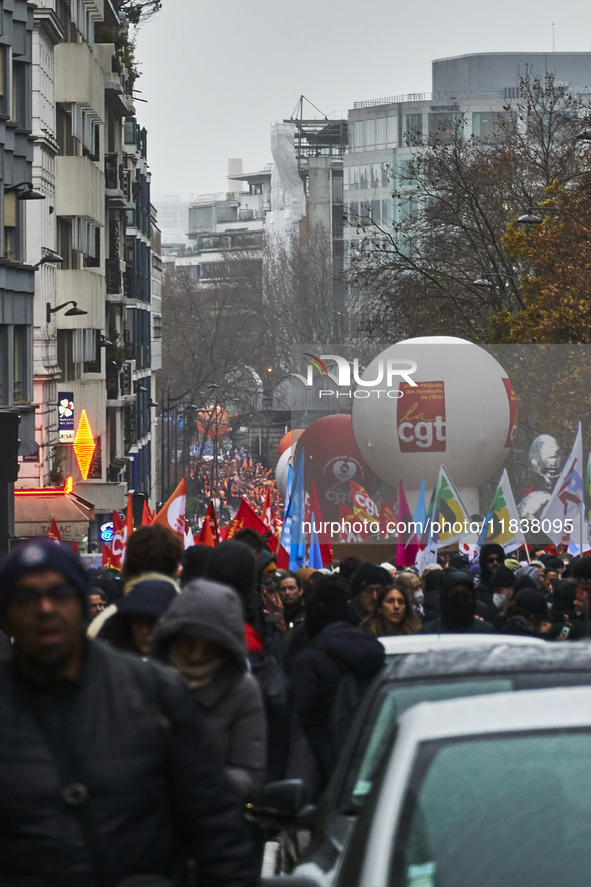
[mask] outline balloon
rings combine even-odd
[[[513,387],[504,369],[492,355],[477,345],[455,337],[422,337],[404,341],[388,347],[370,363],[362,377],[370,394],[353,398],[352,420],[355,438],[363,457],[375,472],[390,485],[396,485],[401,479],[408,493],[419,490],[422,479],[433,488],[442,463],[461,494],[468,510],[478,511],[477,487],[499,468],[510,451],[517,428],[517,401]],[[417,362],[411,376],[416,388],[394,374],[390,381],[384,376],[382,395],[367,385],[368,380],[379,379],[380,365],[386,370],[391,360]]]
[[[275,470],[275,474],[277,487],[282,499],[285,501],[286,496],[288,469],[291,463],[292,453],[291,448],[287,448],[280,457]]]
[[[208,438],[218,438],[223,436],[229,431],[229,420],[228,415],[219,405],[208,412],[203,411],[197,414],[197,427],[200,434],[204,435]]]
[[[294,446],[299,438],[304,432],[305,429],[294,429],[285,434],[279,443],[278,450],[280,457],[286,449]]]
[[[376,487],[377,479],[374,473],[365,462],[355,441],[350,416],[345,414],[337,414],[325,416],[316,420],[306,429],[297,442],[294,464],[297,464],[303,448],[305,457],[304,476],[305,490],[310,493],[312,479],[315,483],[323,519],[327,521],[337,521],[339,517],[339,507],[341,503],[351,505],[350,481],[352,480],[366,488],[371,495]]]

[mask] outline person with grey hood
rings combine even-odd
[[[266,742],[266,726],[262,695],[257,681],[247,670],[247,652],[244,639],[244,611],[238,595],[228,586],[204,579],[190,581],[160,619],[154,632],[152,647],[152,657],[173,667],[187,683],[200,707],[211,738],[223,760],[226,774],[244,799],[263,784],[265,776]]]

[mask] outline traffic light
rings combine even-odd
[[[18,478],[19,467],[18,458],[18,454],[20,443],[18,433],[20,417],[17,413],[0,411],[0,482],[5,483],[14,483]]]

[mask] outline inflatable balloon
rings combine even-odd
[[[286,433],[279,443],[278,450],[280,457],[285,451],[285,450],[295,445],[300,436],[304,433],[304,429],[294,429]]]
[[[229,431],[229,420],[228,415],[219,405],[209,411],[202,411],[197,414],[197,426],[199,433],[208,438],[218,438],[223,436]]]
[[[305,458],[304,473],[305,488],[308,493],[311,488],[311,480],[315,483],[323,519],[327,521],[337,521],[339,517],[339,508],[341,504],[351,505],[350,481],[352,480],[364,487],[371,495],[377,484],[377,478],[362,456],[354,438],[350,415],[337,414],[325,416],[316,420],[306,429],[297,442],[294,464],[297,464],[303,449]]]
[[[510,451],[517,429],[517,400],[512,384],[500,363],[484,349],[465,340],[453,337],[422,337],[401,342],[386,349],[371,362],[361,377],[365,385],[356,390],[353,400],[352,419],[355,438],[363,457],[380,478],[394,486],[401,479],[411,499],[424,478],[428,488],[434,486],[441,464],[445,466],[470,512],[479,510],[477,487],[499,468]],[[408,381],[391,370],[402,365],[408,370]],[[373,388],[370,382],[381,377],[382,381]]]
[[[292,455],[291,448],[287,448],[280,457],[275,470],[275,475],[277,487],[282,499],[285,501],[286,495],[288,471]]]

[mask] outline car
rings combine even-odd
[[[505,887],[518,884],[522,887],[585,886],[589,879],[589,865],[585,851],[591,840],[591,769],[585,765],[591,754],[591,687],[564,687],[419,703],[399,718],[398,735],[385,758],[369,798],[358,821],[334,881],[336,887]],[[285,878],[261,880],[262,887],[320,887],[324,882],[309,871]]]
[[[523,646],[528,645],[543,645],[547,642],[540,638],[532,636],[506,635],[466,632],[453,634],[422,634],[389,636],[377,638],[384,646],[387,657],[405,653],[424,652],[432,650],[439,650],[457,648],[475,648],[495,646],[499,644]]]
[[[520,645],[496,635],[496,644],[427,650],[388,657],[387,664],[368,689],[350,728],[336,768],[318,806],[306,804],[305,786],[298,779],[269,785],[266,825],[282,828],[293,862],[300,861],[300,846],[303,842],[296,832],[306,829],[311,830],[311,840],[297,870],[301,874],[310,874],[325,887],[332,885],[351,834],[373,784],[373,780],[385,752],[396,735],[398,718],[412,706],[421,702],[496,692],[519,691],[543,687],[591,684],[591,644],[544,643]]]

